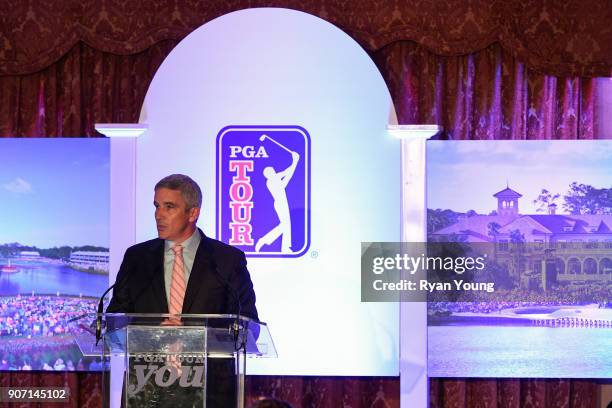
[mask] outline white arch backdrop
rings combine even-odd
[[[360,242],[400,240],[400,142],[387,132],[387,125],[396,118],[387,86],[371,59],[355,41],[325,20],[293,10],[268,8],[237,11],[213,20],[190,34],[170,53],[154,77],[143,104],[140,120],[149,129],[133,143],[113,150],[116,157],[135,155],[135,168],[126,162],[121,164],[135,179],[134,222],[122,222],[126,235],[115,229],[110,266],[116,266],[131,238],[138,242],[155,237],[152,203],[153,185],[165,175],[179,172],[192,176],[204,190],[204,200],[199,225],[207,235],[228,241],[216,224],[216,212],[228,206],[226,198],[217,200],[217,170],[218,159],[230,147],[216,144],[221,130],[229,126],[236,131],[233,144],[264,146],[269,157],[285,154],[285,168],[291,163],[290,155],[281,151],[283,143],[301,156],[293,180],[286,187],[292,222],[310,226],[302,254],[295,252],[289,257],[249,256],[249,267],[257,295],[260,318],[269,324],[280,356],[275,360],[250,360],[249,374],[302,375],[399,375],[399,304],[360,302]],[[280,214],[262,184],[254,185],[253,238],[261,237],[265,227],[259,220]],[[270,255],[281,254],[280,240],[264,249]],[[304,130],[310,142],[298,142],[291,138]],[[113,200],[111,216],[121,213],[121,203]],[[264,133],[284,143],[259,142]],[[222,177],[220,191],[225,198],[227,192]],[[277,134],[272,126],[287,126]],[[248,254],[255,249],[241,246]],[[115,182],[122,175],[116,171]],[[219,215],[223,228],[224,214]]]

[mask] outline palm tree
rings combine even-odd
[[[560,194],[553,194],[546,189],[542,189],[539,195],[532,203],[537,206],[536,212],[548,212],[550,206],[554,204],[560,198]]]
[[[523,256],[524,250],[525,236],[520,230],[516,229],[511,231],[510,232],[511,254],[513,254],[511,263],[513,267],[513,274],[516,278],[520,279],[522,271],[521,265],[524,258]]]
[[[487,224],[488,231],[487,234],[493,238],[493,250],[494,259],[497,260],[497,236],[501,227],[501,225],[494,221]]]

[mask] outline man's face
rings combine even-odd
[[[192,208],[187,211],[187,205],[180,191],[166,188],[160,188],[155,191],[154,199],[155,217],[159,238],[173,241],[177,243],[181,243],[192,235],[195,229],[195,224],[200,212],[200,208]]]

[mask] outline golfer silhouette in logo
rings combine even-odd
[[[272,195],[274,202],[274,208],[279,220],[279,224],[272,228],[271,230],[258,240],[255,246],[255,251],[259,252],[264,245],[270,245],[281,236],[281,253],[291,253],[291,222],[289,206],[286,193],[286,188],[294,173],[299,160],[300,156],[297,152],[292,151],[277,141],[266,135],[262,135],[259,139],[262,142],[267,139],[291,154],[292,160],[291,165],[281,172],[276,172],[274,168],[270,166],[264,168],[263,175],[267,179],[266,186]]]

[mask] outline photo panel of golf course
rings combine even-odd
[[[428,357],[429,375],[436,377],[498,377],[611,378],[612,371],[612,140],[509,141],[428,141],[427,146],[427,224],[428,242],[451,243],[487,260],[484,268],[462,275],[463,280],[478,283],[492,283],[495,290],[490,293],[473,291],[442,299],[432,296],[428,304]]]
[[[98,359],[83,356],[78,345],[78,338],[91,337],[91,319],[82,316],[95,312],[96,299],[108,285],[109,261],[109,153],[109,139],[16,139],[6,138],[0,140],[0,257],[0,370],[99,370],[103,368]]]

